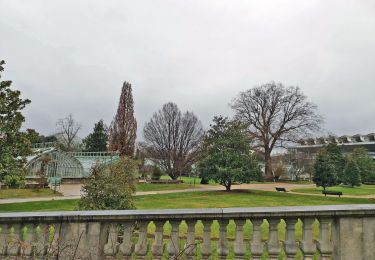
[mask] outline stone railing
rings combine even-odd
[[[348,260],[375,259],[375,205],[340,205],[332,206],[252,208],[200,209],[108,211],[89,211],[34,213],[0,213],[0,259],[280,259],[321,259]]]

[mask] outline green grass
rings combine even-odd
[[[136,187],[137,192],[154,191],[174,190],[182,190],[195,188],[199,188],[201,186],[190,184],[185,183],[175,184],[162,184],[142,183],[138,183]]]
[[[32,189],[23,189],[3,188],[1,189],[0,190],[0,199],[19,198],[25,198],[40,197],[57,196],[61,196],[61,193],[58,192],[54,193],[54,191],[48,188],[38,189],[40,190]],[[1,199],[0,202],[1,204]]]
[[[341,186],[328,187],[327,190],[332,191],[341,191],[345,197],[345,195],[348,195],[358,196],[365,195],[375,195],[375,185],[361,185],[360,187],[356,187],[352,188],[351,187],[343,186],[339,185]],[[324,188],[318,187],[314,188],[293,189],[292,190],[293,192],[306,193],[317,194],[321,194],[323,189]]]
[[[374,200],[359,198],[347,198],[325,197],[271,192],[267,191],[238,190],[229,192],[222,191],[200,192],[193,192],[139,196],[135,197],[136,205],[138,209],[206,208],[231,207],[279,206],[323,205],[342,204],[365,204],[374,203]],[[51,201],[5,204],[0,204],[0,212],[41,211],[67,211],[77,209],[78,200],[53,200]],[[228,259],[234,259],[233,252],[233,240],[235,236],[235,222],[231,220],[227,226],[227,236],[229,240],[229,254]],[[211,226],[211,236],[214,240],[212,241],[213,253],[216,254],[217,240],[219,236],[219,223],[215,220]],[[244,227],[245,239],[250,240],[252,233],[252,224],[248,219]],[[278,236],[279,240],[285,240],[285,223],[282,219],[278,226]],[[203,225],[199,220],[196,224],[195,234],[198,239],[202,237],[203,233]],[[267,240],[269,235],[268,232],[268,222],[264,221],[262,225],[262,239]],[[179,231],[181,238],[185,238],[187,231],[187,224],[183,221],[180,225]],[[298,241],[302,238],[302,223],[300,220],[296,225],[296,237]],[[164,235],[168,236],[171,231],[171,225],[167,222],[164,226]],[[319,223],[315,222],[313,228],[314,238],[316,239],[319,235],[318,231]],[[152,221],[148,227],[148,232],[151,236],[155,231],[155,226]],[[285,254],[283,251],[278,259],[285,259]],[[267,254],[265,250],[262,260],[267,259]],[[302,259],[301,253],[299,253],[296,259]],[[153,259],[150,254],[147,259]],[[249,256],[249,247],[247,251],[247,256]],[[200,251],[198,247],[198,260]],[[179,241],[183,246],[183,240]],[[317,255],[314,259],[318,259]],[[216,259],[214,254],[213,259]],[[148,241],[151,243],[152,239]]]
[[[348,204],[368,204],[375,203],[372,199],[358,198],[317,197],[315,196],[280,193],[265,191],[243,190],[239,190],[230,192],[220,191],[192,192],[136,196],[135,201],[137,209],[166,209],[189,208],[216,208],[239,207],[281,206],[321,205]],[[77,207],[78,200],[51,200],[53,201],[32,202],[22,203],[0,204],[0,212],[42,211],[56,211],[73,210]]]

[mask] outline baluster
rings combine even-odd
[[[170,258],[173,257],[177,257],[179,254],[179,243],[178,234],[180,221],[176,221],[172,220],[174,221],[170,221],[170,223],[172,227],[170,237],[170,242],[168,246],[168,251]]]
[[[319,240],[317,243],[317,247],[319,250],[321,254],[321,260],[327,260],[331,259],[332,254],[333,250],[332,242],[330,238],[329,228],[329,224],[333,221],[329,218],[321,218],[319,219],[320,225]]]
[[[286,220],[285,218],[286,224],[286,240],[284,243],[284,247],[286,254],[286,259],[289,260],[294,260],[298,249],[297,244],[295,237],[295,226],[298,220],[297,218],[287,218]]]
[[[154,223],[156,227],[154,238],[154,241],[152,245],[152,249],[153,259],[159,260],[162,258],[163,254],[163,248],[164,250],[163,243],[163,228],[164,222],[162,221],[154,221]]]
[[[0,256],[6,256],[7,244],[7,242],[9,238],[10,233],[9,232],[9,228],[8,224],[1,224],[0,227],[1,227],[0,240]]]
[[[217,250],[219,259],[226,259],[226,258],[228,254],[228,246],[226,232],[228,221],[229,220],[222,220],[218,223],[220,223],[219,234],[218,248]]]
[[[244,241],[244,225],[246,220],[241,219],[237,219],[239,220],[236,220],[236,231],[234,244],[234,248],[235,260],[243,260],[246,252],[246,245]]]
[[[261,226],[263,222],[263,220],[261,219],[253,219],[251,221],[253,225],[252,236],[252,240],[250,244],[251,246],[251,251],[252,259],[255,260],[260,260],[263,252],[263,246],[261,234]]]
[[[203,232],[204,230],[203,236],[203,240],[201,246],[201,250],[202,258],[203,260],[210,259],[211,253],[211,221],[207,220],[202,220],[204,227]]]
[[[104,254],[107,260],[108,259],[115,259],[115,257],[118,251],[118,227],[117,223],[110,223],[108,229],[108,237],[107,242],[104,247]]]
[[[127,222],[123,223],[124,226],[123,241],[119,247],[119,251],[123,254],[125,260],[126,259],[131,259],[131,256],[134,250],[134,245],[132,241],[133,232],[134,228],[134,223],[130,222]]]
[[[20,240],[21,235],[20,224],[13,224],[13,231],[10,235],[10,239],[8,243],[7,252],[8,256],[10,256],[10,259],[16,259],[17,255],[18,257],[20,253],[20,246],[21,238]]]
[[[278,219],[270,219],[268,220],[269,224],[269,238],[267,246],[268,246],[269,259],[272,260],[277,260],[279,255],[281,251],[280,244],[278,238],[278,231],[277,227],[280,222],[280,220]]]
[[[35,246],[35,252],[36,252],[38,256],[44,256],[46,255],[49,241],[49,234],[50,228],[49,224],[41,224],[39,225],[40,229],[40,234],[35,234],[40,237],[38,237],[39,244]]]
[[[30,257],[33,255],[34,251],[34,243],[33,245],[35,238],[35,227],[33,223],[28,223],[23,226],[26,228],[26,232],[27,231],[23,240],[23,245],[21,251],[21,255],[23,256]]]
[[[316,251],[316,245],[313,240],[313,233],[312,226],[315,220],[314,218],[303,218],[303,231],[302,235],[303,235],[301,246],[301,249],[304,254],[304,260],[312,260],[313,256]]]
[[[195,227],[196,221],[194,220],[187,220],[186,222],[188,227],[187,232],[187,237],[185,247],[185,259],[187,260],[191,260],[195,258],[196,249],[195,236]]]
[[[53,231],[52,242],[51,242],[49,247],[47,251],[47,254],[53,259],[57,259],[59,250],[59,248],[62,242],[60,236],[60,232],[61,224],[59,223],[54,223],[53,225],[52,223]]]
[[[148,222],[141,221],[139,225],[139,232],[138,241],[136,245],[135,246],[135,252],[138,257],[138,259],[145,259],[147,252],[148,248],[147,247],[147,230]]]

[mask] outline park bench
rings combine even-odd
[[[323,190],[322,193],[323,194],[326,196],[329,195],[336,195],[340,197],[344,194],[340,191],[331,191]]]
[[[275,187],[276,191],[279,192],[287,192],[285,188],[283,187]]]

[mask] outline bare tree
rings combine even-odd
[[[134,116],[134,105],[132,93],[132,88],[130,83],[124,82],[122,90],[118,107],[117,113],[114,119],[111,124],[109,131],[109,144],[108,151],[118,151],[121,155],[125,155],[133,157],[135,152],[135,142],[136,138],[137,124],[136,120]]]
[[[70,151],[74,149],[74,142],[80,129],[81,129],[81,124],[76,122],[74,119],[72,114],[70,114],[66,117],[58,120],[57,125],[56,123],[57,127],[58,134],[61,139],[62,143],[66,150]]]
[[[271,153],[275,147],[282,146],[283,142],[295,142],[301,138],[308,136],[319,129],[320,124],[322,120],[321,116],[317,114],[316,105],[308,101],[307,98],[298,87],[285,87],[280,83],[271,82],[242,92],[232,101],[231,106],[235,113],[235,118],[248,124],[248,130],[250,134],[256,142],[255,146],[264,157],[265,163],[265,174],[267,179],[273,179],[272,168]]]
[[[299,152],[293,149],[294,150],[289,150],[287,154],[285,155],[287,160],[290,167],[289,169],[289,173],[293,176],[294,180],[298,181],[302,175],[308,174],[311,180],[311,176],[313,169],[314,159],[307,153],[303,152]]]
[[[192,165],[197,160],[199,153],[199,147],[203,137],[204,131],[201,123],[193,113],[189,112],[182,114],[176,104],[172,103],[166,103],[158,112],[154,113],[151,119],[145,126],[143,130],[144,141],[141,145],[147,157],[154,161],[156,163],[173,179],[175,179],[183,173],[190,170]]]

